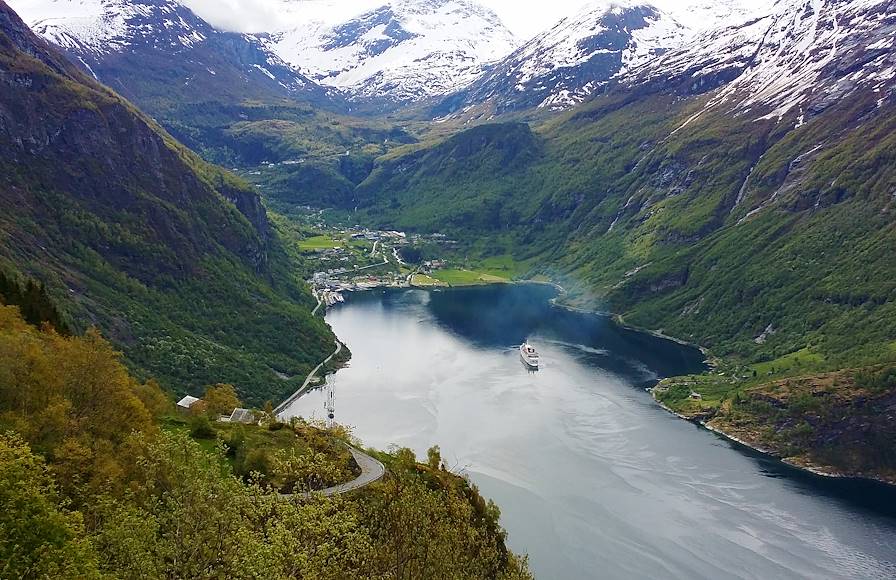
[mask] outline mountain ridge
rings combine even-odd
[[[637,0],[613,1],[599,0],[584,5],[579,11],[568,16],[524,43],[463,89],[446,97],[432,109],[432,115],[440,119],[460,119],[467,122],[489,120],[505,115],[537,113],[542,110],[555,112],[566,110],[605,90],[630,73],[655,62],[665,53],[698,41],[698,35],[704,30],[719,30],[747,21],[768,10],[762,2],[754,6],[735,0],[717,3],[693,2],[686,4]]]
[[[668,49],[680,45],[686,36],[686,29],[667,14],[651,6],[632,2],[626,5],[608,4],[591,5],[530,40],[462,90],[459,95],[452,95],[436,108],[435,114],[462,114],[478,106],[487,106],[486,115],[497,115],[525,109],[563,110],[583,101],[628,67],[636,67]],[[444,111],[446,105],[455,110]]]
[[[344,22],[332,25],[313,21],[286,30],[270,31],[266,45],[284,60],[306,71],[318,82],[344,91],[350,100],[390,100],[397,103],[409,103],[453,91],[470,82],[491,62],[503,57],[517,42],[494,12],[476,3],[465,0],[393,0]]]
[[[148,80],[156,77],[159,85],[182,85],[177,94],[185,98],[190,90],[201,94],[230,93],[241,98],[265,99],[288,98],[305,100],[324,107],[338,108],[338,104],[327,91],[266,49],[260,39],[252,35],[217,30],[177,0],[44,0],[35,3],[15,1],[12,6],[21,8],[36,33],[58,46],[91,75],[144,105],[147,99],[165,99],[164,91],[146,94],[152,87]],[[136,76],[140,78],[143,90],[133,91],[130,79]]]
[[[314,301],[295,275],[257,193],[238,178],[200,160],[114,92],[99,84],[34,35],[5,3],[0,3],[0,143],[3,150],[0,196],[7,210],[0,218],[0,266],[40,280],[78,329],[98,325],[124,352],[133,369],[154,376],[176,393],[195,391],[207,384],[233,382],[247,400],[258,402],[291,391],[291,384],[277,379],[274,371],[299,375],[325,357],[333,336],[324,323],[309,314]],[[233,330],[222,334],[222,324]]]

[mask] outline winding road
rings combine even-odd
[[[351,481],[315,491],[290,494],[284,493],[279,494],[280,498],[288,499],[296,497],[307,498],[317,494],[327,496],[331,496],[338,495],[359,489],[381,479],[385,474],[386,470],[384,465],[380,461],[353,447],[347,445],[349,450],[359,466],[362,472],[358,477]]]
[[[315,493],[321,493],[327,496],[337,495],[355,490],[363,487],[381,479],[385,474],[385,467],[380,461],[353,447],[349,447],[350,452],[361,469],[362,473],[355,479],[351,481],[324,489]]]
[[[314,493],[318,493],[329,496],[345,493],[361,488],[382,478],[385,474],[385,467],[380,461],[353,447],[347,447],[361,470],[361,474],[354,480],[314,492],[300,494],[307,497]],[[342,344],[336,339],[336,350],[310,372],[299,389],[276,408],[274,412],[276,416],[308,391],[309,385],[320,369],[341,352]],[[294,494],[280,494],[285,497],[289,497]]]
[[[317,304],[310,314],[315,317],[317,313],[323,303],[323,301],[315,295],[315,296],[317,300]]]

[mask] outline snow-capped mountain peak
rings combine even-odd
[[[709,31],[684,47],[668,53],[649,66],[637,71],[624,81],[630,84],[676,88],[680,92],[706,92],[722,87],[710,100],[706,108],[723,107],[737,114],[753,113],[762,118],[780,118],[790,113],[802,118],[825,109],[831,104],[864,87],[885,96],[891,93],[896,83],[896,3],[892,0],[780,0],[770,15],[736,26]]]
[[[133,79],[143,80],[145,90],[152,84],[170,82],[172,86],[157,86],[157,94],[169,93],[176,87],[195,87],[199,98],[205,97],[203,87],[214,87],[214,91],[236,93],[241,92],[247,96],[299,96],[323,102],[329,98],[324,90],[264,47],[260,39],[252,35],[219,31],[177,0],[8,0],[11,6],[35,32],[60,48],[97,78],[114,86],[137,101],[139,92],[131,93]]]
[[[485,106],[483,114],[487,115],[528,108],[563,109],[582,101],[619,74],[648,62],[669,49],[680,45],[691,33],[673,17],[652,5],[634,0],[593,2],[527,42],[497,64],[458,95],[450,97],[436,110],[437,114],[451,114],[452,110],[469,111]]]
[[[19,1],[13,0],[11,4],[34,31],[53,43],[67,50],[83,53],[105,54],[119,51],[139,40],[155,43],[179,44],[188,47],[204,40],[211,28],[174,0],[39,0]]]
[[[401,102],[415,101],[425,97],[446,93],[464,86],[477,77],[488,63],[504,56],[516,46],[516,40],[494,12],[468,0],[392,0],[343,22],[334,24],[316,20],[296,24],[291,29],[272,33],[267,41],[270,49],[286,61],[298,67],[322,84],[348,91],[360,98],[384,97]]]

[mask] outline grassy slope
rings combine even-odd
[[[507,282],[510,281],[506,278],[482,272],[463,269],[446,269],[436,271],[432,274],[434,278],[446,283],[450,286],[465,286]]]

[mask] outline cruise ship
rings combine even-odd
[[[526,341],[519,347],[521,359],[527,367],[538,370],[539,366],[539,356],[535,348]]]

